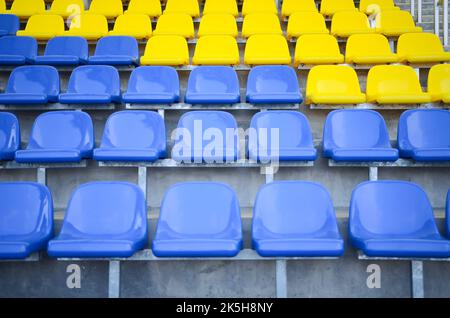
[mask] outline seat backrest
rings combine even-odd
[[[162,13],[161,4],[160,0],[130,0],[129,5],[128,3],[127,13],[139,14],[143,14],[148,16],[151,17],[157,17],[161,15]]]
[[[413,18],[408,11],[400,10],[386,10],[381,12],[376,15],[375,22],[376,28],[385,29],[407,28],[411,28],[415,26]]]
[[[245,0],[243,1],[242,10],[242,15],[245,17],[247,14],[260,12],[278,14],[278,10],[276,6],[274,1],[270,0]]]
[[[199,37],[203,36],[212,35],[229,35],[235,37],[238,35],[238,29],[235,17],[233,15],[229,14],[214,13],[210,13],[203,16],[201,20],[197,36]]]
[[[239,91],[239,80],[236,71],[232,67],[224,66],[200,66],[191,71],[188,81],[187,93],[195,93],[212,94],[234,93],[235,91]]]
[[[152,93],[174,93],[177,97],[179,94],[180,86],[178,74],[174,68],[166,66],[141,66],[132,71],[128,84],[128,93],[139,93],[143,94]]]
[[[366,30],[370,29],[370,25],[367,17],[364,13],[356,11],[339,11],[333,15],[331,27],[331,33],[333,34],[342,30],[352,30],[359,31]]]
[[[5,36],[0,38],[0,55],[20,55],[32,59],[36,58],[38,46],[36,39],[32,37],[24,36]]]
[[[391,148],[388,130],[384,118],[378,112],[370,110],[335,110],[328,114],[324,127],[324,133],[323,138],[324,146],[324,150],[339,148],[351,148],[355,149],[360,148]]]
[[[81,66],[74,69],[70,77],[67,90],[69,93],[104,94],[109,94],[115,96],[120,95],[120,78],[117,69],[111,66],[99,65],[88,65],[84,66]]]
[[[281,10],[282,16],[287,17],[296,12],[318,12],[317,7],[314,0],[284,0],[282,4],[282,8]]]
[[[46,14],[40,15],[34,15],[29,18],[26,27],[26,31],[39,33],[40,32],[49,32],[58,34],[62,34],[64,31],[64,19],[60,15]]]
[[[245,16],[242,28],[242,37],[248,37],[255,34],[282,34],[280,22],[278,16],[274,14],[270,13],[250,13]]]
[[[384,9],[391,9],[395,7],[394,1],[392,0],[360,0],[359,8],[361,12],[368,12],[368,11],[376,13],[381,11]]]
[[[92,0],[90,4],[89,11],[91,13],[93,13],[103,15],[109,18],[111,18],[116,17],[122,14],[123,14],[123,7],[122,0]]]
[[[164,13],[184,13],[189,15],[192,17],[197,17],[200,15],[200,11],[199,7],[198,0],[167,0],[165,8]]]
[[[35,14],[39,14],[45,11],[45,4],[44,0],[14,0],[11,6],[11,13],[21,16],[31,16]]]
[[[450,111],[446,110],[430,109],[425,109],[421,110],[406,110],[400,117],[398,125],[398,143],[400,149],[429,148],[450,148]]]
[[[304,30],[308,30],[315,29],[313,30],[322,29],[326,29],[326,23],[323,15],[317,12],[305,12],[296,12],[291,15],[289,19],[288,26],[290,22],[294,23],[299,29]]]
[[[60,14],[64,16],[69,16],[82,13],[85,11],[85,7],[84,2],[83,0],[53,0],[50,10],[50,12],[56,14]]]
[[[11,74],[6,89],[7,93],[41,94],[45,94],[49,96],[56,97],[60,92],[60,78],[57,69],[51,66],[21,66],[14,69]]]
[[[411,94],[423,93],[418,76],[412,67],[404,65],[378,65],[371,68],[368,74],[366,91],[369,100],[371,96],[380,94],[399,95],[412,93]]]
[[[205,3],[203,11],[203,15],[212,14],[230,14],[236,17],[239,14],[236,0],[206,0]]]
[[[95,56],[110,55],[116,55],[131,56],[137,59],[139,56],[139,51],[138,44],[135,38],[128,36],[107,36],[100,39],[97,43],[95,51]]]
[[[44,55],[70,55],[79,57],[80,59],[87,60],[88,56],[88,44],[87,40],[81,37],[73,36],[63,36],[59,37],[55,37],[49,40],[47,43]]]
[[[345,52],[347,58],[352,58],[356,56],[372,56],[378,54],[382,55],[385,54],[391,54],[392,52],[388,40],[384,35],[380,34],[352,34],[347,40],[346,48]]]
[[[126,182],[90,182],[79,186],[73,193],[70,200],[62,227],[60,236],[73,233],[80,234],[95,235],[100,239],[108,239],[112,236],[133,233],[138,233],[142,234],[147,233],[147,219],[146,202],[143,192],[136,185]]]
[[[129,14],[122,15],[117,18],[114,25],[114,31],[119,31],[125,35],[129,31],[130,35],[137,31],[146,31],[151,35],[152,27],[151,20],[149,16],[144,14],[135,14],[127,13]]]
[[[16,15],[10,14],[0,14],[0,30],[6,31],[8,35],[15,35],[16,33],[20,28],[20,24],[19,19]]]
[[[410,55],[435,54],[439,54],[444,52],[443,46],[438,36],[432,33],[427,33],[406,33],[401,35],[398,40],[397,45],[397,52],[400,57],[405,57]]]
[[[92,150],[94,143],[94,136],[92,119],[87,113],[79,111],[56,111],[54,112],[47,112],[42,114],[37,117],[33,125],[27,149],[77,149],[81,151],[87,151]]]
[[[355,10],[355,6],[353,0],[322,0],[321,2],[320,9],[320,13],[324,14],[325,15],[333,15],[338,12],[341,11],[353,11]]]
[[[428,93],[431,94],[434,99],[439,98],[443,95],[449,94],[450,90],[450,64],[439,64],[433,66],[430,70],[428,76]]]
[[[106,34],[108,33],[108,22],[105,16],[98,14],[86,13],[84,14],[76,15],[71,21],[70,25],[69,30],[75,30],[88,33],[98,32]]]
[[[187,41],[184,37],[177,35],[162,35],[160,36],[152,36],[148,41],[145,49],[144,56],[157,56],[158,58],[165,57],[171,52],[179,52],[184,55],[187,63],[189,60],[189,54]]]
[[[34,233],[40,233],[44,236],[50,236],[53,232],[53,203],[51,194],[49,190],[46,186],[32,182],[2,182],[0,185],[0,200],[2,203],[0,207],[0,237],[13,239],[18,236],[30,236]]]
[[[302,56],[314,57],[315,56],[329,55],[333,56],[340,55],[339,45],[336,38],[334,36],[327,34],[306,34],[300,36],[297,41],[296,50],[296,54]]]
[[[14,157],[13,152],[17,151],[20,147],[21,143],[20,128],[19,122],[17,118],[14,114],[7,112],[1,112],[0,115],[0,160],[7,159],[13,159]],[[6,159],[4,156],[5,153],[12,153],[12,157],[8,154]]]
[[[194,26],[193,21],[191,16],[185,13],[165,13],[159,17],[154,33],[157,35],[181,35],[187,37],[194,37]]]
[[[326,92],[326,94],[360,94],[361,92],[359,82],[356,72],[352,67],[341,65],[320,65],[312,68],[307,78],[306,93],[308,96],[318,94],[322,94]]]
[[[275,93],[279,94],[288,93],[298,93],[300,96],[300,88],[297,75],[292,67],[281,65],[265,65],[263,66],[257,66],[252,68],[249,73],[247,81],[247,93],[259,93],[268,94]]]

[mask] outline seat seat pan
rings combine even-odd
[[[348,37],[354,34],[367,34],[374,33],[377,31],[374,29],[367,28],[363,29],[341,29],[343,30],[338,29],[333,31],[333,35],[335,35],[341,37]]]
[[[22,55],[2,55],[4,54],[0,55],[0,65],[23,65],[27,63],[28,62],[32,62],[24,56]]]
[[[290,56],[278,57],[274,57],[276,56],[271,57],[267,56],[268,57],[246,57],[245,59],[245,63],[251,65],[258,65],[273,64],[277,64],[286,65],[291,63],[291,58]]]
[[[44,94],[40,94],[10,93],[6,93],[4,94],[0,94],[0,104],[20,105],[37,104],[47,104],[49,100],[48,99],[48,95]]]
[[[41,56],[37,56],[35,60],[35,64],[40,65],[63,65],[72,66],[78,65],[82,63],[85,63],[87,61],[81,60],[78,56],[66,55],[45,55]]]
[[[295,61],[297,65],[300,64],[336,64],[343,63],[344,61],[344,56],[341,54],[337,55],[321,56],[306,56],[296,57]]]
[[[267,92],[269,93],[255,93],[247,94],[247,101],[254,104],[281,103],[302,103],[302,96],[297,93],[288,93],[290,92],[282,93],[273,93]]]
[[[88,63],[94,65],[134,65],[138,64],[138,62],[135,58],[131,56],[119,55],[95,55],[97,56],[92,56],[88,58]]]
[[[113,239],[103,240],[87,237],[85,238],[81,238],[63,239],[57,238],[49,242],[48,247],[48,252],[49,256],[62,258],[63,257],[81,257],[85,258],[120,257],[130,257],[138,250],[143,247],[141,242],[133,242],[132,240],[118,239]]]
[[[112,96],[108,94],[87,94],[69,93],[59,94],[59,99],[60,103],[69,104],[79,104],[83,103],[88,104],[108,104],[112,102],[113,102],[113,96]]]
[[[176,239],[154,240],[153,243],[153,253],[159,257],[232,257],[238,254],[242,247],[240,240],[222,239],[208,239]]]
[[[239,103],[240,99],[239,94],[229,93],[213,93],[209,94],[199,93],[187,93],[185,99],[186,103],[193,104],[232,104]]]
[[[152,162],[157,160],[160,158],[160,154],[154,149],[142,149],[120,148],[99,148],[94,150],[93,157],[95,160],[102,161],[134,161],[132,162],[147,161]]]
[[[410,28],[397,28],[381,29],[377,31],[387,36],[398,36],[405,33],[413,33],[422,32],[422,28],[420,27],[414,27]]]
[[[16,161],[20,163],[45,163],[68,162],[80,162],[82,158],[82,155],[80,151],[76,149],[32,149],[28,150],[20,150],[16,152]]]
[[[412,238],[410,239],[368,239],[361,242],[361,249],[367,256],[378,257],[428,257],[445,258],[450,257],[450,241],[435,239],[419,239]]]
[[[56,32],[37,32],[33,31],[19,30],[16,35],[19,36],[30,36],[38,40],[48,40],[58,35],[60,35]]]
[[[450,161],[450,147],[446,147],[448,148],[440,148],[414,149],[413,151],[412,158],[416,161]]]
[[[113,36],[130,36],[140,40],[141,39],[146,39],[151,37],[152,33],[150,32],[135,30],[121,31],[117,31],[111,30],[113,31],[109,31],[108,35]]]
[[[99,32],[90,32],[75,30],[69,30],[64,33],[65,36],[78,36],[83,37],[88,40],[98,40],[98,39],[107,35],[107,33]]]
[[[352,57],[350,62],[357,64],[379,64],[390,63],[394,63],[399,61],[399,57],[395,54],[382,54],[384,55],[363,56],[356,56]]]
[[[431,102],[431,98],[429,94],[425,93],[417,93],[419,94],[414,94],[404,95],[400,94],[396,95],[389,95],[385,94],[377,96],[376,95],[373,99],[379,104],[416,104],[427,103]]]
[[[165,104],[169,104],[174,103],[178,101],[178,96],[172,93],[164,93],[159,93],[124,93],[122,96],[122,101],[126,103],[135,103],[154,104],[158,104],[160,103]]]
[[[170,66],[185,65],[189,64],[189,58],[181,57],[151,57],[141,56],[140,61],[141,65],[151,65]]]
[[[332,150],[331,158],[336,161],[349,161],[354,162],[369,161],[396,161],[399,157],[399,153],[397,149],[391,148],[367,148],[363,149],[353,148],[338,148]]]
[[[314,148],[283,148],[278,150],[278,161],[314,161],[317,157],[317,150]],[[260,161],[261,162],[267,162],[272,161],[273,155],[270,154],[268,150],[259,150],[260,154],[256,153],[257,150],[251,149],[249,155],[251,159]]]
[[[31,248],[30,244],[26,242],[16,241],[1,241],[0,244],[0,259],[23,259],[28,257],[33,251]]]
[[[311,103],[318,104],[357,104],[366,102],[366,98],[365,94],[360,93],[362,94],[347,95],[325,94],[315,95],[311,95],[309,99],[310,99]]]
[[[404,57],[404,61],[406,61],[412,63],[425,63],[442,62],[446,62],[450,61],[450,53],[448,52],[443,52],[445,53],[437,54],[420,54],[408,55]]]
[[[254,240],[253,245],[258,254],[264,257],[337,257],[342,255],[344,251],[344,244],[343,239],[337,238],[299,238],[291,237],[293,238],[265,239]]]

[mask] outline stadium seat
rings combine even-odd
[[[311,129],[308,120],[305,115],[297,111],[277,110],[256,113],[251,120],[248,147],[248,151],[249,159],[264,163],[284,161],[314,161],[317,156],[317,152],[313,144]]]
[[[113,113],[107,120],[104,131],[100,147],[94,150],[93,159],[100,161],[132,161],[136,162],[145,161],[155,161],[166,156],[166,136],[164,120],[157,112],[149,111],[135,111],[127,110]]]
[[[85,38],[88,40],[97,40],[102,37],[108,35],[108,24],[107,20],[105,16],[94,14],[82,14],[74,17],[71,21],[71,23],[68,31],[66,31],[65,35],[70,36],[80,36]]]
[[[376,14],[382,11],[391,10],[399,10],[400,8],[396,6],[395,5],[393,0],[360,0],[359,9],[362,12],[369,15]]]
[[[327,64],[344,63],[344,56],[340,52],[338,42],[334,36],[327,34],[309,34],[300,36],[297,40],[294,59],[294,65],[297,66],[301,64]]]
[[[420,84],[418,75],[412,67],[401,65],[378,65],[371,68],[367,77],[367,84],[366,93],[368,102],[375,102],[379,104],[414,104],[427,103],[431,101],[431,98],[429,94],[423,92]]]
[[[109,31],[109,35],[122,36],[131,36],[137,39],[145,39],[149,38],[152,34],[152,26],[151,21],[149,16],[142,14],[126,14],[118,17],[115,22],[113,30]]]
[[[196,18],[200,16],[200,11],[199,7],[198,0],[167,0],[164,12],[164,14],[169,13],[182,13],[190,15],[192,17]]]
[[[14,114],[6,112],[1,112],[0,115],[0,161],[14,160],[15,156],[15,152],[20,149],[21,143],[20,127],[19,122],[17,118]]]
[[[450,61],[450,52],[445,52],[442,44],[438,36],[432,33],[406,33],[408,34],[403,34],[399,37],[397,45],[397,53],[400,59],[400,62],[419,63],[425,63],[446,62]]]
[[[240,215],[240,209],[236,194],[230,187],[222,183],[206,182],[187,182],[174,185],[167,190],[162,201],[160,214],[152,247],[153,253],[158,257],[231,257],[237,255],[242,248],[243,243],[242,234],[242,223]]]
[[[53,257],[75,257],[86,258],[129,257],[146,245],[148,232],[146,202],[143,192],[136,185],[126,182],[91,182],[79,186],[74,192],[68,205],[64,220],[59,235],[48,243],[48,256]]]
[[[251,13],[246,15],[243,22],[242,31],[242,37],[247,38],[253,35],[258,34],[276,34],[283,35],[281,28],[280,22],[278,16],[274,14],[268,13]]]
[[[48,241],[53,234],[53,208],[52,197],[48,188],[43,185],[32,182],[2,182],[0,185],[0,200],[2,203],[0,209],[0,259],[25,259],[33,253],[46,249]]]
[[[16,33],[20,28],[20,24],[19,19],[17,16],[10,14],[0,14],[0,37],[8,35],[16,35]]]
[[[267,13],[278,14],[278,10],[275,4],[275,1],[269,0],[245,0],[243,1],[242,12],[242,16],[246,17],[245,16],[250,13]]]
[[[214,14],[230,14],[236,17],[239,15],[238,8],[236,0],[206,0],[205,3],[203,11],[203,15]]]
[[[290,17],[293,13],[300,12],[318,12],[318,10],[314,0],[284,0],[282,4],[281,14],[283,18]]]
[[[161,4],[160,0],[130,0],[127,10],[126,9],[125,14],[142,14],[152,18],[157,17],[159,17],[162,13]]]
[[[370,110],[362,110],[351,109],[347,110],[335,110],[328,114],[324,127],[323,144],[324,157],[333,159],[335,161],[363,162],[366,161],[396,161],[399,156],[398,150],[391,147],[388,130],[383,117],[377,112]]]
[[[45,11],[45,5],[44,0],[14,0],[14,1],[11,6],[10,10],[6,10],[5,13],[9,14],[13,14],[17,16],[22,19],[26,19],[34,15],[39,14],[43,14]]]
[[[232,104],[240,102],[240,91],[239,80],[236,72],[232,67],[224,66],[201,66],[196,68],[190,73],[187,88],[185,99],[185,102],[191,104]]]
[[[128,36],[108,36],[100,39],[97,43],[94,55],[89,57],[89,64],[106,65],[135,65],[139,64],[139,51],[138,44],[135,38]]]
[[[179,102],[180,86],[178,75],[175,69],[167,66],[141,66],[132,71],[130,79],[129,78],[127,92],[122,95],[122,102],[127,103],[156,104],[169,104]]]
[[[0,104],[9,105],[45,104],[51,102],[56,102],[60,89],[60,80],[58,72],[53,66],[22,66],[14,69],[11,74],[4,94],[0,94]]]
[[[353,34],[375,33],[375,28],[371,28],[367,17],[365,14],[357,11],[342,11],[338,12],[333,16],[331,26],[331,34],[338,37],[348,37]]]
[[[66,18],[79,14],[83,13],[85,10],[84,1],[82,0],[53,0],[50,10],[45,12],[51,14],[58,15],[64,18]]]
[[[294,12],[290,17],[288,22],[287,31],[287,38],[296,38],[302,35],[309,34],[329,34],[329,30],[327,29],[324,17],[320,13],[314,12]]]
[[[446,110],[430,109],[424,109],[422,110],[410,110],[406,111],[401,115],[398,126],[398,145],[400,152],[400,156],[404,158],[411,158],[416,161],[450,161],[450,111]]]
[[[355,70],[349,66],[335,65],[320,65],[312,68],[309,73],[306,86],[306,104],[354,104],[363,103],[367,100],[365,94],[361,93],[357,75]]]
[[[238,65],[240,62],[239,50],[236,39],[231,36],[225,35],[212,35],[199,38],[195,48],[194,57],[193,55],[192,63],[196,65]]]
[[[249,103],[258,104],[272,104],[295,103],[302,103],[302,96],[300,91],[298,79],[294,69],[288,66],[280,65],[268,65],[266,66],[257,66],[252,68],[249,73],[247,81],[247,87],[246,98]]]
[[[108,19],[112,19],[118,17],[118,16],[123,14],[123,7],[122,0],[92,0],[88,11],[91,14],[97,14],[105,16]]]
[[[214,35],[228,35],[236,38],[238,35],[238,30],[236,20],[234,16],[229,14],[211,13],[202,17],[197,35],[199,38],[203,36]]]
[[[181,36],[174,35],[170,36],[166,35],[167,36],[154,36],[149,39],[146,46],[144,54],[140,60],[141,65],[189,65],[189,52],[186,39]]]
[[[154,35],[177,35],[182,36],[186,38],[194,38],[195,33],[193,21],[191,16],[187,14],[183,13],[165,13],[159,17],[156,27],[154,31]]]
[[[17,150],[15,160],[20,163],[45,163],[78,162],[85,158],[91,158],[94,146],[94,133],[92,119],[87,113],[79,111],[55,111],[44,113],[38,116],[35,121],[29,138],[29,142],[26,150]]]
[[[320,13],[324,15],[325,16],[332,16],[336,13],[342,11],[354,11],[358,10],[355,7],[353,0],[322,0],[321,2],[320,9]]]
[[[388,11],[383,11],[376,15],[375,24],[377,32],[392,37],[399,36],[404,33],[413,33],[422,32],[422,27],[416,27],[413,18],[409,12],[401,10],[386,10]]]
[[[361,183],[353,192],[350,206],[349,229],[350,242],[356,248],[360,250],[366,255],[370,257],[450,257],[450,241],[446,240],[439,234],[434,217],[432,208],[426,193],[416,184],[403,181],[374,181]]]
[[[57,36],[61,35],[65,32],[64,27],[64,21],[62,17],[58,15],[48,15],[45,14],[41,15],[37,15],[31,16],[28,20],[25,30],[21,30],[17,31],[17,36],[30,36],[35,38],[38,40],[47,40]]]
[[[292,61],[286,39],[281,35],[252,35],[247,41],[245,49],[244,58],[245,64],[251,65],[268,64],[291,64]]]
[[[90,65],[86,66],[80,66],[74,69],[70,77],[68,85],[67,92],[59,95],[59,102],[66,104],[107,104],[115,102],[120,102],[120,80],[118,70],[111,66],[99,65]]]
[[[230,113],[222,111],[191,111],[182,115],[178,123],[178,128],[175,130],[174,139],[175,144],[172,150],[172,157],[176,162],[193,163],[211,162],[223,163],[237,160],[239,152],[239,147],[238,136],[233,133],[226,133],[228,131],[237,129],[237,123],[234,117]],[[205,135],[215,139],[213,145],[207,137],[202,137]],[[195,135],[200,132],[202,135]]]
[[[87,63],[88,57],[88,42],[83,37],[72,37],[62,36],[60,37],[54,37],[48,41],[45,50],[44,55],[36,57],[35,64],[46,65],[55,65],[74,66]]]
[[[445,103],[450,103],[450,64],[440,64],[432,67],[429,72],[428,77],[428,91],[433,101],[441,101]]]
[[[279,181],[262,186],[257,195],[253,211],[252,240],[253,247],[259,255],[266,257],[338,257],[344,253],[344,241],[339,231],[332,200],[327,190],[317,183],[305,181]]]
[[[398,55],[392,52],[388,40],[384,35],[378,34],[353,34],[347,40],[346,49],[345,62],[349,64],[377,64],[394,63],[399,61]]]

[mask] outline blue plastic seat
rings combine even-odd
[[[240,91],[239,80],[235,70],[231,67],[227,66],[199,66],[190,73],[187,90],[185,98],[186,103],[193,104],[232,104],[240,102]]]
[[[93,159],[101,161],[155,161],[166,156],[166,136],[164,120],[157,112],[147,111],[128,111],[115,112],[109,117],[106,123],[100,148],[94,150]]]
[[[288,66],[274,65],[267,65],[253,67],[249,74],[247,84],[247,102],[257,104],[290,103],[300,103],[303,101],[298,80],[297,75],[294,69]]]
[[[59,102],[66,104],[108,104],[114,102],[120,102],[120,78],[117,69],[112,66],[100,65],[87,65],[85,66],[80,66],[73,70],[69,80],[67,92],[59,95]]]
[[[1,182],[0,187],[0,259],[22,259],[26,258],[35,252],[46,249],[48,241],[53,234],[53,204],[51,195],[49,189],[43,185],[31,182]]]
[[[107,36],[100,39],[97,43],[94,55],[89,57],[89,64],[104,65],[135,65],[139,64],[139,53],[138,44],[135,38],[128,36]]]
[[[28,36],[4,36],[0,38],[0,65],[20,65],[29,64],[33,63],[36,57],[38,47],[36,39]]]
[[[88,55],[88,44],[87,40],[81,37],[73,36],[61,36],[59,37],[54,37],[48,41],[45,50],[44,55],[36,57],[35,63],[43,65],[74,66],[87,63]]]
[[[231,257],[237,255],[242,248],[242,228],[239,204],[235,192],[228,186],[222,183],[206,182],[189,182],[177,184],[168,189],[162,202],[160,214],[153,243],[153,253],[159,257]]]
[[[66,212],[64,221],[59,235],[48,243],[48,254],[52,257],[79,257],[83,258],[130,257],[137,251],[145,246],[147,242],[147,219],[146,202],[143,192],[135,185],[125,182],[91,182],[79,186],[73,193]]]
[[[46,104],[52,102],[56,102],[60,91],[60,80],[58,72],[53,66],[21,66],[14,69],[11,74],[8,81],[5,93],[0,94],[0,104],[9,105],[19,105],[42,104]]]
[[[411,158],[416,161],[450,161],[450,111],[433,109],[426,110],[409,110],[404,112],[400,118],[398,128],[398,145],[400,152],[400,156],[404,158]]]
[[[337,110],[329,113],[324,126],[324,156],[332,159],[336,161],[363,162],[368,161],[395,161],[399,158],[398,150],[391,147],[389,136],[385,121],[379,113],[371,110]]]
[[[256,113],[253,117],[250,124],[249,144],[249,159],[265,162],[276,160],[285,161],[316,160],[317,152],[313,144],[313,140],[309,122],[305,115],[297,111],[266,111]]]
[[[91,158],[94,146],[94,137],[93,124],[91,118],[87,113],[79,111],[56,111],[43,113],[37,117],[34,123],[26,150],[20,150],[16,152],[16,161],[20,163],[46,163],[69,162],[79,162],[84,158]]]
[[[0,14],[0,37],[1,37],[9,35],[16,35],[16,33],[20,28],[20,23],[19,19],[16,15],[10,14]]]
[[[352,245],[368,256],[375,257],[450,257],[450,241],[444,239],[439,233],[435,221],[432,208],[426,193],[416,184],[402,181],[373,181],[360,184],[353,192],[350,205],[349,234]]]
[[[161,104],[169,104],[178,102],[180,93],[180,86],[178,74],[174,68],[167,66],[142,66],[133,70],[129,79],[127,92],[122,95],[122,101],[125,103]]]
[[[339,231],[332,201],[328,191],[317,183],[302,181],[281,181],[264,185],[258,192],[254,208],[252,232],[253,247],[261,256],[272,257],[330,257],[343,255],[344,249],[344,243]]]
[[[199,163],[203,162],[212,163],[212,162],[221,163],[233,161],[237,160],[239,152],[239,143],[237,131],[238,126],[236,120],[230,113],[221,111],[191,111],[182,115],[178,123],[174,136],[175,143],[172,149],[172,158],[178,162],[193,163],[191,162]]]
[[[20,131],[20,127],[19,122],[17,118],[14,114],[6,112],[0,112],[0,161],[13,160],[15,156],[15,152],[20,148],[21,140]]]

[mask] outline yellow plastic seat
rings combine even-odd
[[[416,27],[413,19],[410,13],[406,11],[400,10],[389,10],[387,11],[383,11],[378,14],[375,19],[376,28],[377,32],[381,33],[387,36],[399,36],[404,33],[413,33],[422,32],[422,27]]]
[[[117,17],[118,16],[123,14],[123,7],[122,0],[92,0],[92,1],[89,8],[89,13],[94,14],[104,15],[107,19],[112,19]]]
[[[13,14],[19,17],[20,18],[28,18],[32,16],[32,15],[43,14],[45,11],[45,4],[43,0],[14,0],[10,9],[11,10],[5,10],[5,13],[9,14]]]
[[[156,27],[154,31],[154,35],[178,35],[182,36],[186,38],[193,38],[195,34],[193,21],[191,16],[185,13],[165,13],[159,17]]]
[[[250,65],[273,64],[291,64],[291,57],[286,39],[281,35],[252,35],[247,41],[244,56],[244,63]]]
[[[106,17],[102,15],[96,14],[85,13],[85,14],[78,15],[73,18],[70,25],[69,30],[65,32],[65,36],[80,36],[85,38],[88,40],[96,40],[104,36],[108,35],[108,23]]]
[[[287,38],[295,38],[305,34],[329,34],[329,31],[326,26],[325,20],[322,14],[314,12],[294,12],[290,17],[288,22],[287,31]]]
[[[364,13],[369,15],[378,13],[382,11],[389,10],[400,10],[400,8],[396,6],[395,5],[393,0],[360,0],[359,10]]]
[[[431,98],[429,94],[423,92],[419,80],[418,75],[412,67],[403,65],[378,65],[371,68],[367,77],[367,84],[366,93],[368,102],[375,102],[379,104],[414,104],[427,103],[431,101]]]
[[[242,7],[242,16],[246,17],[245,16],[250,13],[267,13],[278,14],[278,10],[276,6],[275,1],[271,0],[244,0]]]
[[[282,4],[282,8],[281,13],[283,18],[288,17],[290,17],[293,13],[298,12],[318,12],[316,5],[314,0],[284,0]]]
[[[142,14],[146,15],[150,17],[159,17],[162,13],[161,4],[160,0],[130,0],[129,5],[128,3],[128,8],[125,12],[125,14]]]
[[[235,17],[230,14],[210,13],[203,16],[201,20],[197,36],[199,37],[211,35],[228,35],[236,38],[238,35],[238,29]]]
[[[35,38],[38,40],[47,40],[59,35],[61,35],[65,32],[64,27],[64,21],[62,17],[58,15],[34,15],[29,18],[26,26],[25,30],[21,30],[17,31],[17,36],[30,36]]]
[[[129,36],[133,37],[137,39],[143,39],[151,37],[152,33],[152,27],[151,20],[149,16],[144,14],[126,14],[118,17],[115,22],[113,30],[109,31],[109,35],[122,36]]]
[[[325,16],[332,16],[336,13],[342,11],[357,11],[354,4],[353,0],[322,0],[321,2],[320,9],[320,13],[324,15]]]
[[[401,62],[418,63],[422,63],[445,62],[450,61],[450,52],[445,52],[441,42],[438,36],[432,33],[407,33],[401,35],[398,40],[397,47],[397,53]]]
[[[51,5],[51,6],[50,10],[46,11],[45,10],[45,14],[59,15],[65,18],[79,14],[84,13],[85,9],[84,3],[83,0],[54,0]]]
[[[356,71],[351,67],[343,65],[320,65],[312,68],[309,73],[306,86],[306,104],[355,104],[364,103],[366,100],[366,96],[361,91]]]
[[[0,0],[0,13],[4,13],[6,10],[6,5],[5,0]]]
[[[345,62],[351,64],[377,64],[394,63],[399,61],[398,55],[393,53],[392,52],[387,38],[380,34],[356,34],[351,36],[347,39]]]
[[[199,17],[200,13],[199,7],[198,0],[167,0],[166,5],[164,12],[165,13],[184,13],[189,15],[192,17]]]
[[[309,35],[303,35],[298,38],[296,45],[294,61],[294,65],[297,66],[301,64],[330,64],[343,63],[345,57],[340,52],[338,42],[334,36],[327,34],[311,34]]]
[[[203,11],[203,15],[212,14],[230,14],[236,17],[239,15],[238,8],[236,1],[237,0],[206,0],[205,3]]]
[[[173,66],[182,65],[189,65],[189,52],[187,42],[184,37],[177,35],[163,35],[161,36],[154,36],[149,39],[146,46],[144,54],[140,60],[141,65],[169,65]]]
[[[193,64],[198,65],[238,65],[240,61],[239,51],[236,39],[231,36],[225,35],[213,35],[209,36],[205,36],[198,39],[193,58]]]
[[[367,16],[363,13],[355,11],[342,11],[338,12],[333,16],[331,26],[331,34],[340,37],[347,37],[353,34],[373,33],[377,31],[370,26]]]
[[[440,64],[432,67],[429,72],[428,79],[428,92],[432,99],[432,101],[441,101],[445,103],[450,103],[450,64]]]
[[[282,31],[279,19],[277,15],[269,13],[252,13],[245,16],[243,23],[242,30],[242,36],[246,38],[256,34],[282,34]]]

